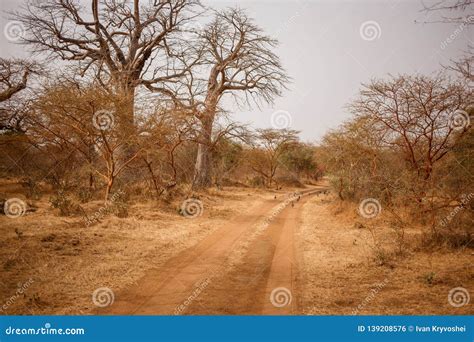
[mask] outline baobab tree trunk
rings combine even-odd
[[[122,129],[126,129],[127,133],[134,128],[134,114],[135,92],[135,87],[128,83],[123,84],[119,84],[116,94],[116,99],[115,103],[116,111],[115,115],[117,116],[114,120],[119,122],[114,123],[120,125]]]
[[[212,152],[212,136],[213,116],[208,116],[201,121],[202,125],[199,144],[198,142],[198,147],[194,173],[193,186],[194,189],[203,188],[208,188],[211,184],[211,174]]]
[[[114,126],[120,140],[121,146],[118,152],[118,158],[124,161],[128,160],[134,155],[138,148],[135,142],[134,136],[136,133],[134,118],[135,88],[129,84],[122,84],[119,89],[116,95],[114,119]]]

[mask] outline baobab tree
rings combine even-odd
[[[281,64],[279,57],[275,54],[274,50],[277,45],[277,41],[265,35],[259,27],[240,9],[228,9],[223,11],[217,11],[212,21],[203,31],[199,39],[202,53],[201,62],[207,69],[207,76],[204,87],[197,86],[197,96],[198,100],[194,102],[195,114],[200,123],[200,131],[193,184],[193,188],[208,187],[211,183],[211,164],[213,127],[219,110],[219,105],[224,95],[231,95],[238,105],[246,105],[259,104],[263,102],[272,103],[275,97],[279,96],[286,87],[289,79]]]
[[[175,74],[170,74],[169,60],[177,52],[173,50],[175,45],[171,36],[197,15],[195,11],[199,6],[199,0],[165,0],[143,1],[137,0],[129,1],[111,0],[105,1],[89,0],[89,9],[76,0],[57,0],[35,1],[29,0],[21,11],[14,13],[13,17],[24,25],[23,43],[32,46],[34,52],[47,54],[68,61],[80,62],[82,76],[90,71],[109,89],[114,92],[114,99],[121,99],[116,105],[118,118],[125,123],[133,124],[134,102],[136,88],[143,83],[160,83],[181,76],[184,71],[180,70]]]

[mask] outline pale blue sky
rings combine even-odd
[[[293,82],[282,98],[278,98],[274,106],[242,112],[231,106],[226,107],[234,112],[233,117],[240,122],[249,123],[256,127],[271,127],[271,114],[277,110],[290,112],[291,118],[291,128],[301,130],[301,137],[307,141],[318,141],[328,129],[335,128],[350,116],[344,107],[357,94],[361,82],[366,82],[375,77],[384,77],[388,74],[409,73],[429,74],[441,69],[440,64],[448,64],[450,59],[455,59],[467,50],[468,43],[474,40],[473,28],[466,27],[443,49],[440,45],[458,28],[458,24],[424,24],[415,22],[433,21],[439,18],[440,13],[427,18],[428,14],[421,11],[423,7],[421,0],[304,1],[291,0],[283,1],[231,1],[203,0],[204,4],[216,8],[238,5],[246,10],[267,33],[279,39],[278,53]],[[25,48],[14,44],[0,36],[1,57],[26,56]],[[375,40],[364,40],[361,36],[360,27],[366,21],[376,22],[380,29]],[[3,11],[17,8],[22,0],[0,0]],[[8,22],[5,13],[0,22],[2,30]]]

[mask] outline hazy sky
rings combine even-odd
[[[277,99],[274,106],[242,112],[234,110],[234,118],[240,122],[249,123],[256,127],[271,127],[272,112],[279,111],[276,117],[281,114],[283,119],[288,119],[285,112],[289,113],[291,128],[300,130],[302,139],[317,142],[328,129],[335,128],[350,116],[344,106],[357,94],[361,83],[376,77],[384,77],[388,74],[413,73],[429,74],[441,69],[440,64],[447,64],[461,55],[474,40],[473,25],[459,29],[459,24],[421,23],[427,21],[436,21],[442,14],[422,12],[423,4],[420,0],[300,1],[295,0],[279,1],[239,1],[203,0],[204,4],[217,8],[237,5],[247,11],[268,34],[277,38],[281,42],[277,52],[293,81],[282,98]],[[2,34],[0,40],[1,57],[25,56],[24,48],[9,42]],[[22,1],[17,0],[0,0],[3,11],[16,8]],[[0,22],[3,29],[7,22],[4,14]],[[454,38],[449,44],[442,44],[454,33]]]

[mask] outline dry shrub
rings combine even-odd
[[[59,209],[59,216],[70,216],[83,214],[84,212],[83,208],[78,204],[74,202],[64,190],[58,190],[54,195],[50,197],[49,201],[52,208]]]
[[[443,229],[432,230],[432,231],[423,233],[423,234],[420,240],[420,246],[424,249],[433,249],[441,247],[453,249],[468,248],[474,248],[474,234],[466,230],[457,229],[455,230],[447,229],[443,228]]]
[[[94,193],[92,189],[91,188],[81,187],[77,189],[77,196],[81,203],[86,203],[92,200],[94,196]]]

